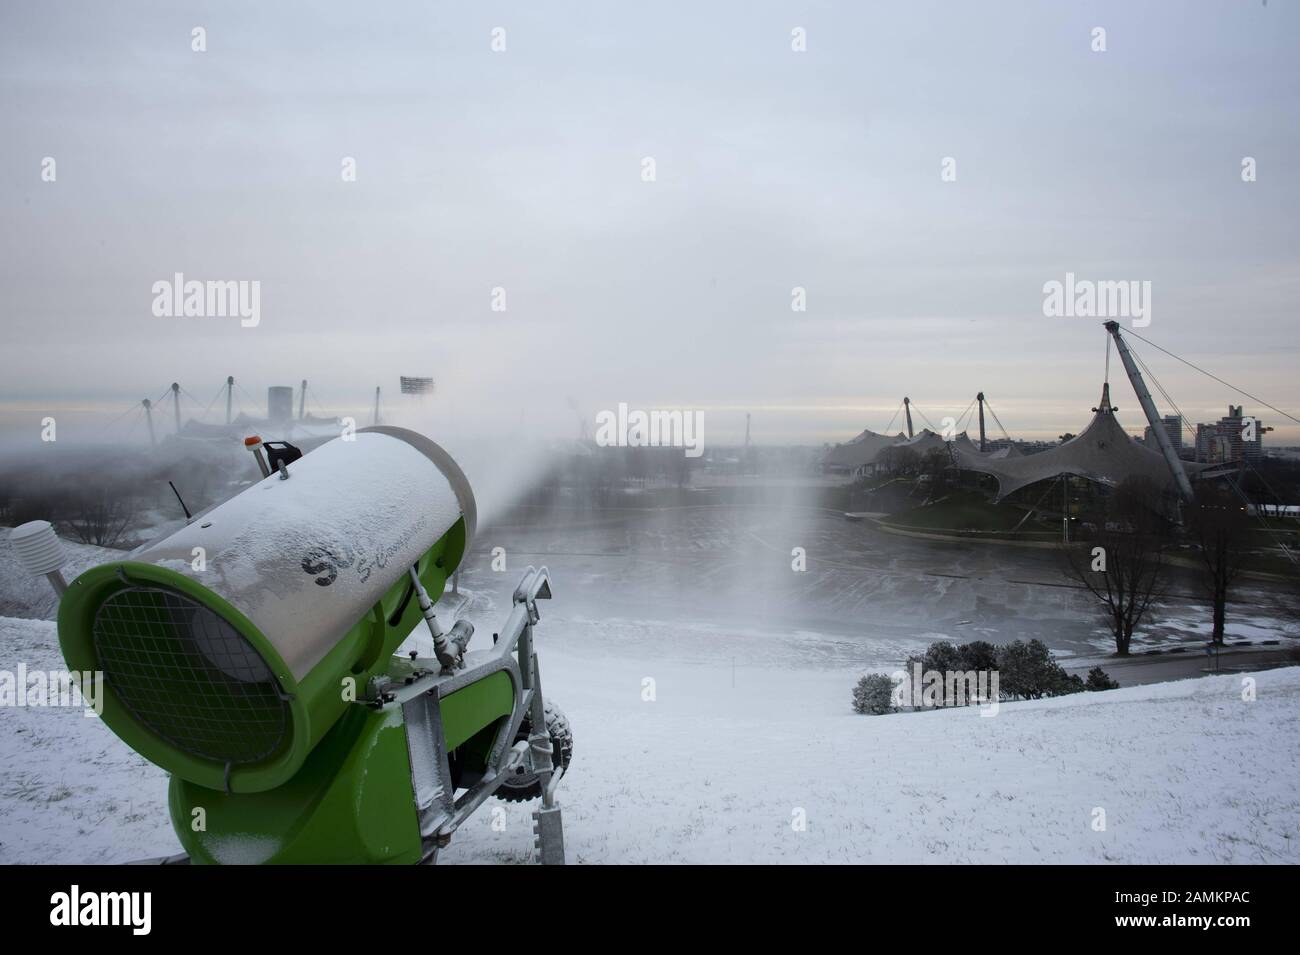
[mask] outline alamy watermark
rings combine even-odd
[[[99,717],[103,710],[103,671],[30,670],[21,661],[14,670],[0,670],[0,707],[61,707],[84,708],[86,717]]]
[[[617,410],[603,410],[597,413],[595,441],[599,447],[683,447],[687,458],[699,458],[703,453],[703,436],[704,424],[702,411],[630,410],[626,403],[619,403]]]
[[[1078,280],[1073,272],[1066,272],[1064,281],[1050,280],[1043,285],[1043,314],[1048,317],[1077,317],[1123,319],[1132,319],[1133,328],[1141,328],[1151,324],[1152,281],[1125,280],[1109,281]]]
[[[996,716],[999,710],[999,672],[995,669],[959,671],[923,670],[921,663],[913,663],[910,671],[897,671],[890,676],[895,684],[891,702],[897,710],[909,706],[917,709],[956,706],[979,705],[981,716]]]
[[[72,884],[68,892],[57,892],[51,895],[50,925],[58,927],[87,926],[119,926],[131,928],[132,934],[138,936],[150,934],[152,894],[148,891],[83,891],[78,884]]]
[[[171,280],[159,280],[152,284],[153,297],[152,310],[155,317],[239,317],[241,326],[246,328],[255,327],[260,323],[260,280],[221,280],[211,281],[185,280],[183,273],[175,273]]]

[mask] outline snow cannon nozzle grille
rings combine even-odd
[[[194,756],[234,765],[256,763],[274,754],[284,741],[290,724],[290,705],[270,667],[254,647],[225,620],[199,602],[167,588],[130,587],[113,594],[97,611],[93,629],[95,650],[107,686],[137,720],[174,747]]]

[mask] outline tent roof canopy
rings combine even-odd
[[[964,431],[949,442],[927,428],[910,439],[901,434],[890,436],[866,430],[848,442],[830,449],[824,463],[853,470],[877,463],[881,453],[892,447],[909,448],[923,454],[935,448],[949,447],[956,467],[991,475],[998,481],[998,500],[1030,484],[1068,474],[1113,487],[1131,475],[1149,478],[1166,493],[1177,493],[1176,485],[1163,456],[1129,436],[1116,419],[1107,383],[1103,384],[1101,399],[1088,425],[1075,437],[1041,453],[1026,455],[1013,445],[982,453]],[[1208,465],[1182,461],[1183,468],[1193,477],[1203,471]]]
[[[1071,474],[1112,487],[1132,476],[1146,477],[1167,493],[1177,493],[1176,485],[1163,456],[1140,443],[1126,433],[1116,419],[1106,383],[1103,387],[1101,400],[1089,424],[1075,437],[1041,453],[996,459],[990,455],[955,446],[955,456],[959,467],[991,475],[998,481],[998,500],[1025,486],[1065,474]],[[1204,469],[1204,465],[1182,462],[1182,466],[1191,476]]]

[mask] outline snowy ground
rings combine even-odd
[[[576,740],[574,764],[561,787],[570,862],[1300,862],[1300,667],[1257,673],[1257,700],[1243,702],[1239,674],[1003,706],[997,717],[981,717],[975,709],[875,717],[852,715],[848,691],[861,670],[835,665],[799,668],[777,654],[737,655],[734,671],[723,646],[752,647],[760,637],[663,625],[585,621],[567,616],[556,596],[538,628],[545,687],[572,719]],[[126,748],[99,722],[70,709],[5,709],[0,717],[0,862],[113,862],[177,851],[165,810],[166,776]],[[505,831],[493,831],[491,811],[473,817],[441,857],[444,862],[517,862],[527,860],[532,840],[527,808],[504,804]],[[0,669],[60,666],[53,623],[0,618]],[[703,650],[695,656],[655,652],[655,647],[685,647],[695,640]],[[475,615],[501,613],[489,600],[477,599]],[[655,701],[643,700],[644,679],[654,679]],[[1105,810],[1105,831],[1093,830],[1096,809]],[[792,824],[801,809],[808,823],[802,832]]]
[[[1008,704],[992,719],[970,710],[860,718],[849,711],[850,688],[864,671],[890,671],[932,641],[1042,639],[1062,657],[1094,658],[1111,649],[1086,595],[1067,585],[1051,552],[902,539],[815,509],[706,507],[526,512],[516,523],[484,528],[462,567],[463,609],[477,625],[479,646],[506,616],[512,587],[526,563],[549,564],[555,592],[538,630],[546,690],[570,715],[576,734],[575,762],[561,788],[569,859],[582,862],[872,861],[877,862],[1300,862],[1300,667],[1257,673],[1258,700],[1241,700],[1241,673],[1035,703]],[[0,862],[119,861],[177,851],[165,810],[166,776],[127,749],[98,721],[69,710],[0,708]],[[53,623],[8,617],[52,617],[55,601],[45,581],[25,579],[0,545],[0,670],[62,668]],[[445,862],[510,862],[528,859],[532,838],[527,808],[495,803],[505,811],[506,830],[494,831],[491,811],[474,817],[442,855]],[[1250,584],[1229,611],[1229,636],[1295,643],[1296,625],[1278,588]],[[1138,647],[1203,642],[1208,613],[1195,602],[1175,596],[1154,608]],[[1141,658],[1114,670],[1123,683],[1175,660],[1193,673],[1200,662],[1183,658]],[[120,553],[72,545],[72,572]],[[508,554],[509,573],[490,572],[491,550],[500,545]],[[791,570],[791,548],[806,550],[807,571]],[[1105,810],[1106,831],[1092,829],[1097,808]],[[645,679],[654,680],[654,702],[642,700]],[[802,809],[806,830],[791,825]]]

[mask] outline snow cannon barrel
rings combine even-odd
[[[380,426],[330,441],[191,521],[186,527],[119,561],[92,568],[70,584],[60,606],[57,630],[69,668],[103,672],[103,719],[129,746],[174,775],[201,786],[234,793],[266,791],[287,781],[351,704],[365,697],[369,679],[385,672],[397,646],[423,618],[408,571],[413,567],[427,592],[438,596],[469,546],[477,518],[473,493],[459,465],[433,441],[408,429]]]

